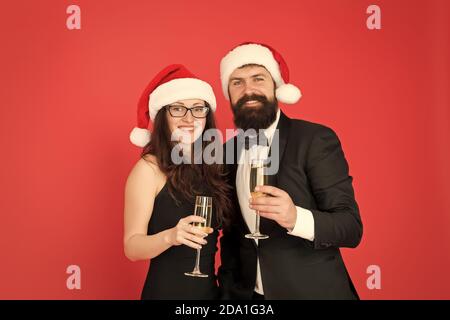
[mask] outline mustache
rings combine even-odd
[[[254,100],[254,101],[258,101],[264,104],[268,103],[268,99],[264,96],[253,94],[251,95],[246,95],[239,99],[235,104],[236,108],[241,108],[246,102]]]

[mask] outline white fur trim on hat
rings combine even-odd
[[[162,107],[180,100],[191,99],[200,99],[205,101],[209,104],[212,111],[216,111],[216,99],[212,87],[207,82],[194,78],[178,78],[162,84],[155,89],[150,95],[149,100],[149,115],[153,121],[157,113]]]
[[[228,92],[228,85],[230,76],[234,70],[247,64],[256,64],[264,66],[270,73],[277,86],[277,87],[285,83],[284,82],[280,74],[278,62],[274,58],[272,52],[267,47],[257,44],[245,44],[247,45],[242,45],[235,48],[226,55],[221,61],[220,66],[220,70],[223,93],[227,99],[229,99]]]
[[[145,147],[148,143],[150,140],[150,130],[134,127],[130,134],[130,141],[135,145],[141,147]]]
[[[276,86],[276,96],[278,101],[288,104],[292,104],[297,102],[301,98],[302,94],[298,88],[292,84],[286,84],[280,72],[280,67],[278,62],[274,57],[272,52],[268,47],[258,44],[251,43],[238,46],[228,53],[222,60],[220,64],[220,69],[222,88],[225,97],[229,100],[228,88],[230,76],[236,69],[248,64],[256,64],[265,67],[272,77]]]

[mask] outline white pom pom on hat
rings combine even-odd
[[[137,126],[130,133],[130,141],[135,145],[141,147],[145,147],[150,140],[151,135],[148,127],[150,119],[153,121],[158,111],[165,106],[180,100],[191,99],[200,99],[206,101],[213,112],[216,110],[216,99],[212,87],[206,82],[199,79],[194,75],[184,66],[180,64],[172,64],[160,71],[147,86],[141,96],[138,103],[137,118]]]
[[[277,100],[287,104],[293,104],[297,102],[298,102],[301,97],[301,93],[299,89],[295,86],[291,84],[281,84],[276,90],[276,94]]]
[[[265,67],[271,75],[276,85],[276,97],[278,101],[288,104],[295,104],[302,96],[300,89],[294,85],[289,83],[289,71],[286,63],[282,56],[274,49],[267,45],[258,43],[246,42],[234,48],[221,60],[220,67],[221,80],[223,93],[227,99],[229,99],[228,88],[229,79],[234,70],[247,64],[257,64]]]
[[[130,136],[130,141],[135,145],[141,147],[145,147],[148,143],[150,140],[151,135],[149,130],[141,128],[136,127],[131,131]]]

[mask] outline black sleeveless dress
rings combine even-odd
[[[202,246],[200,257],[200,268],[201,272],[210,275],[206,278],[185,276],[184,272],[190,272],[194,269],[196,256],[196,250],[185,245],[173,246],[156,257],[151,259],[149,268],[145,283],[141,295],[141,300],[153,299],[178,300],[203,300],[218,299],[219,293],[215,271],[215,255],[217,250],[218,224],[213,198],[213,214],[211,222],[214,232],[206,236],[207,244]],[[194,214],[195,201],[187,201],[177,194],[176,195],[180,203],[178,206],[168,192],[167,182],[158,194],[155,199],[151,218],[149,222],[147,235],[152,235],[175,226],[181,218]],[[210,195],[207,187],[203,185],[201,188],[203,195]]]

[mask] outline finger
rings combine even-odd
[[[191,225],[189,225],[186,229],[187,232],[192,234],[197,235],[201,237],[205,237],[208,236],[208,233],[206,232],[205,231],[206,228],[208,232],[210,228],[206,227],[198,227]]]
[[[182,239],[180,242],[180,243],[195,249],[201,249],[202,247],[202,246],[191,241],[187,239]]]
[[[286,192],[281,189],[277,188],[273,186],[264,185],[260,185],[255,188],[255,192],[256,191],[262,192],[276,197],[282,197],[286,195]]]
[[[196,222],[200,223],[205,222],[205,219],[202,217],[194,215],[190,215],[182,219],[183,221],[184,222],[188,224]]]
[[[277,221],[278,221],[279,217],[279,215],[275,213],[267,212],[263,211],[259,211],[258,213],[261,217],[272,220]]]
[[[210,227],[205,227],[204,231],[208,232],[206,233],[209,234],[210,234],[214,232],[214,229]]]
[[[283,201],[283,198],[277,197],[258,197],[256,198],[250,198],[249,202],[252,204],[261,205],[281,205]]]
[[[279,206],[275,206],[257,205],[253,205],[253,204],[249,206],[251,208],[249,209],[260,211],[268,212],[276,214],[279,214],[280,212],[280,208]]]
[[[199,237],[194,235],[190,233],[186,233],[183,235],[183,239],[184,238],[198,244],[203,245],[207,243],[207,241],[202,238],[204,237]]]

